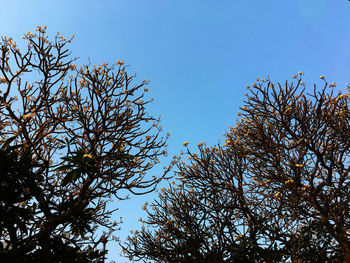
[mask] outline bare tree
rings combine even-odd
[[[253,84],[242,109],[242,116],[238,123],[225,134],[225,145],[208,148],[200,144],[198,155],[187,150],[190,161],[179,161],[176,172],[184,182],[177,187],[171,186],[161,194],[158,201],[153,204],[154,211],[148,211],[148,219],[144,222],[151,228],[145,228],[130,238],[124,247],[126,254],[138,260],[152,259],[156,262],[328,262],[350,262],[348,250],[349,242],[349,123],[348,94],[334,94],[335,84],[324,81],[324,87],[318,90],[315,86],[310,94],[305,91],[306,87],[302,79],[303,73],[297,73],[294,83],[274,84],[268,79],[263,79]]]
[[[2,251],[10,257],[34,255],[43,262],[61,262],[53,255],[66,253],[58,250],[58,243],[67,249],[76,248],[81,252],[99,251],[97,247],[111,237],[111,233],[117,229],[118,223],[110,219],[113,212],[106,205],[113,196],[121,200],[129,198],[129,194],[143,194],[153,191],[162,177],[146,177],[146,172],[159,162],[159,157],[165,155],[166,138],[161,137],[159,121],[146,113],[145,107],[150,101],[145,99],[147,81],[137,84],[131,84],[137,74],[129,75],[123,61],[119,61],[115,64],[85,65],[78,67],[74,63],[67,46],[73,39],[67,39],[58,33],[52,42],[46,34],[46,27],[37,26],[36,33],[28,32],[23,38],[27,43],[27,49],[22,52],[12,38],[3,37],[0,46],[0,120],[1,126],[0,137],[3,142],[14,136],[13,145],[19,145],[16,151],[20,158],[28,151],[33,162],[31,171],[38,176],[26,189],[31,198],[20,205],[32,208],[32,216],[24,230],[18,229],[12,234],[5,228],[1,229],[1,240],[7,244]],[[2,187],[7,187],[6,176],[2,174]],[[96,230],[102,228],[106,232],[101,235],[96,235]]]
[[[262,206],[253,206],[250,201],[251,197],[247,187],[247,166],[249,162],[246,158],[244,152],[239,147],[223,146],[218,145],[210,148],[199,144],[199,154],[191,153],[187,147],[187,153],[190,160],[188,165],[181,159],[177,166],[177,174],[182,182],[177,185],[170,185],[169,189],[163,188],[158,200],[153,203],[148,213],[148,218],[142,221],[146,224],[141,231],[136,231],[134,235],[130,237],[124,248],[124,252],[131,258],[147,261],[151,259],[157,262],[269,262],[279,262],[282,258],[286,258],[286,249],[270,238],[265,231],[268,218],[263,218]]]
[[[315,84],[310,94],[306,92],[306,86],[302,79],[303,72],[299,72],[295,77],[295,82],[280,84],[274,84],[268,79],[263,79],[252,85],[242,113],[242,117],[234,132],[239,138],[239,143],[243,144],[251,161],[250,171],[254,176],[254,192],[264,196],[270,210],[275,212],[279,219],[287,220],[291,241],[297,239],[298,233],[302,226],[311,224],[319,225],[324,232],[324,236],[328,235],[341,247],[345,262],[350,262],[349,217],[349,186],[350,182],[349,171],[349,119],[348,94],[334,94],[335,83],[328,84],[321,75],[325,87],[317,89]],[[298,244],[291,242],[293,262],[298,262]]]

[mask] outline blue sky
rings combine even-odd
[[[52,37],[58,31],[67,36],[76,35],[71,47],[74,56],[79,57],[78,64],[88,63],[88,57],[93,64],[123,60],[130,65],[130,71],[138,70],[138,80],[151,79],[148,92],[155,100],[147,110],[154,116],[162,115],[162,125],[165,132],[171,133],[168,150],[170,156],[178,154],[182,148],[182,142],[189,141],[193,146],[202,141],[206,141],[208,145],[216,144],[229,125],[234,126],[237,112],[244,98],[245,86],[253,83],[257,77],[266,77],[267,73],[273,81],[284,81],[299,71],[304,71],[306,80],[310,83],[320,84],[319,75],[326,75],[327,80],[337,82],[341,89],[350,81],[350,2],[345,0],[307,0],[291,1],[271,0],[267,1],[255,0],[219,0],[215,1],[201,0],[63,0],[58,1],[46,0],[12,0],[1,3],[0,16],[0,35],[12,36],[20,42],[21,36],[28,31],[33,31],[37,25],[46,25]],[[116,213],[116,217],[123,216],[125,222],[118,234],[124,240],[130,229],[138,226],[137,219],[144,214],[141,208],[146,199],[150,203],[156,194],[136,198],[118,205],[121,209]],[[112,243],[107,247],[111,250],[109,258],[121,262],[129,262],[118,256],[120,249]],[[152,173],[161,171],[161,166]]]

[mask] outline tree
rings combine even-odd
[[[21,51],[12,38],[3,37],[0,46],[0,122],[1,126],[0,137],[4,144],[2,153],[1,196],[1,209],[5,209],[1,223],[1,240],[3,245],[0,252],[8,258],[8,262],[75,262],[102,261],[106,251],[100,251],[119,225],[111,219],[114,210],[108,208],[107,203],[114,197],[120,200],[128,199],[130,194],[143,194],[153,191],[162,177],[147,177],[146,172],[159,162],[159,157],[165,155],[166,138],[162,137],[158,119],[148,115],[144,107],[151,101],[145,99],[147,81],[132,86],[136,74],[129,76],[123,61],[119,61],[111,66],[106,63],[99,65],[84,65],[77,69],[67,47],[72,39],[68,40],[59,34],[51,41],[46,34],[46,27],[37,26],[36,33],[28,32],[23,38],[28,42],[27,50]]]
[[[263,217],[264,212],[262,206],[251,206],[249,192],[246,188],[247,180],[247,168],[248,162],[244,152],[239,147],[221,146],[207,147],[199,143],[199,154],[191,153],[187,147],[187,153],[191,163],[187,164],[181,160],[178,163],[176,172],[182,182],[177,185],[170,185],[168,189],[163,188],[158,199],[151,206],[147,219],[143,221],[147,227],[143,226],[142,231],[136,231],[134,235],[129,237],[124,247],[124,251],[128,256],[138,260],[144,259],[144,263],[151,258],[156,262],[255,262],[278,262],[286,257],[286,248],[278,245],[276,241],[269,238],[265,231],[268,219]]]
[[[178,187],[170,186],[169,190],[164,190],[153,204],[154,211],[148,211],[148,219],[144,221],[147,226],[135,235],[130,237],[124,247],[126,254],[138,260],[152,259],[156,262],[196,262],[201,257],[202,262],[287,262],[349,262],[349,255],[347,249],[349,242],[349,168],[348,164],[349,152],[349,121],[348,94],[333,95],[335,84],[328,84],[323,78],[325,86],[318,91],[314,85],[313,93],[306,93],[306,86],[302,79],[303,73],[297,73],[294,83],[274,84],[268,79],[259,80],[250,87],[250,92],[242,109],[242,116],[238,123],[225,134],[225,144],[209,148],[199,144],[199,154],[192,153],[186,148],[190,162],[179,161],[176,172],[183,181]],[[183,255],[173,261],[174,255]],[[191,225],[190,232],[185,226]]]
[[[325,230],[341,248],[344,255],[344,262],[350,262],[349,218],[349,186],[350,182],[349,171],[349,109],[348,102],[350,93],[334,95],[334,83],[328,84],[323,76],[319,77],[324,81],[324,88],[317,89],[315,84],[312,93],[305,93],[306,86],[302,79],[303,72],[294,76],[296,82],[275,85],[268,79],[261,80],[250,87],[251,92],[243,108],[242,118],[235,131],[238,135],[251,160],[251,170],[256,178],[255,192],[268,196],[270,205],[275,204],[287,211],[283,216],[292,222],[298,221],[306,223],[311,219]]]

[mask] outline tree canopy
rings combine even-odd
[[[74,37],[67,39],[59,33],[50,41],[45,28],[38,26],[35,33],[29,32],[22,37],[28,46],[21,50],[12,38],[1,37],[0,49],[0,257],[7,262],[103,262],[107,254],[106,243],[110,241],[119,224],[114,218],[117,208],[111,209],[108,203],[114,199],[127,200],[130,194],[144,194],[154,191],[167,172],[175,165],[174,175],[176,179],[160,190],[159,197],[147,209],[147,218],[142,220],[143,228],[135,231],[122,246],[125,254],[132,260],[170,263],[181,262],[350,262],[349,164],[350,136],[349,90],[344,94],[336,92],[336,83],[328,83],[322,75],[323,87],[307,87],[301,71],[286,83],[274,83],[269,79],[258,79],[249,89],[239,121],[224,134],[224,142],[210,147],[200,142],[195,153],[185,142],[186,151],[175,158],[163,175],[150,177],[145,173],[160,162],[159,158],[166,154],[166,136],[162,136],[159,118],[154,118],[147,113],[146,106],[152,100],[146,99],[147,81],[133,85],[136,73],[129,75],[123,60],[113,64],[85,65],[77,66],[67,47]]]
[[[8,262],[95,262],[102,261],[106,253],[104,246],[112,237],[112,233],[118,229],[118,223],[112,217],[114,211],[107,204],[113,197],[122,200],[129,198],[129,194],[143,194],[153,191],[162,177],[149,177],[145,173],[159,162],[159,157],[166,154],[166,136],[162,137],[158,119],[147,114],[145,107],[151,100],[145,99],[148,81],[144,81],[139,84],[132,83],[137,73],[129,75],[123,60],[113,64],[87,65],[77,66],[69,51],[68,46],[73,37],[68,39],[58,33],[52,41],[46,33],[46,27],[38,26],[35,33],[29,32],[22,37],[27,43],[27,48],[21,49],[11,37],[2,37],[0,45],[0,138],[2,143],[0,164],[1,174],[0,199],[1,218],[0,227],[1,237],[0,256]]]
[[[186,143],[186,151],[189,161],[185,161],[176,156],[177,168],[175,172],[181,181],[160,192],[159,199],[152,204],[141,230],[134,233],[123,246],[127,256],[136,260],[163,262],[350,262],[349,237],[349,181],[349,94],[335,94],[335,84],[326,82],[325,77],[320,76],[324,83],[322,88],[314,88],[308,91],[301,72],[294,76],[294,81],[274,84],[270,79],[260,79],[250,87],[236,126],[230,129],[224,136],[225,143],[210,147],[199,143],[197,153],[191,152]]]

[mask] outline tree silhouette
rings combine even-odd
[[[145,99],[147,81],[132,86],[135,75],[129,75],[123,61],[119,61],[115,64],[84,65],[77,68],[66,46],[72,41],[58,34],[51,42],[46,34],[46,27],[37,26],[36,33],[28,32],[23,38],[28,44],[24,51],[20,50],[13,38],[3,37],[0,46],[0,138],[4,145],[1,153],[1,215],[1,254],[9,262],[77,262],[102,261],[106,251],[101,251],[106,242],[112,238],[112,234],[118,227],[118,223],[111,219],[113,211],[106,204],[114,197],[122,200],[129,198],[129,194],[144,194],[154,190],[161,177],[148,178],[145,173],[159,162],[158,158],[165,154],[166,138],[161,137],[161,128],[158,120],[147,114],[145,107],[150,101]]]
[[[294,77],[295,81],[275,84],[268,79],[259,80],[250,87],[250,91],[243,107],[240,121],[224,135],[225,144],[211,147],[199,144],[199,154],[193,153],[187,148],[187,154],[190,161],[183,161],[176,158],[178,175],[182,183],[164,190],[152,205],[153,210],[149,210],[143,229],[130,237],[124,245],[124,252],[136,260],[152,260],[159,262],[349,262],[349,168],[348,164],[349,152],[349,123],[348,94],[334,94],[335,83],[328,84],[321,75],[325,87],[318,90],[314,87],[312,92],[307,94],[301,71]]]
[[[146,261],[151,259],[157,262],[276,262],[285,258],[286,248],[271,239],[267,234],[266,228],[269,218],[263,217],[262,206],[253,206],[250,200],[250,194],[246,187],[247,182],[248,162],[244,151],[237,147],[221,146],[208,147],[199,145],[199,154],[187,152],[191,163],[187,164],[178,158],[177,173],[182,182],[177,185],[170,185],[168,189],[163,188],[158,200],[153,203],[148,211],[148,216],[141,231],[136,231],[134,235],[129,237],[123,248],[125,253],[132,258]]]
[[[269,79],[261,80],[250,87],[251,92],[243,108],[242,118],[235,131],[251,160],[251,170],[255,177],[254,191],[269,198],[269,209],[278,208],[275,212],[290,222],[290,229],[297,232],[292,226],[296,221],[306,225],[310,219],[322,228],[344,252],[344,262],[350,262],[349,217],[349,165],[348,161],[349,153],[349,120],[348,93],[334,95],[334,83],[328,84],[323,76],[320,77],[324,84],[323,88],[317,89],[315,84],[310,94],[305,91],[306,87],[302,79],[303,72],[294,76],[295,82],[274,85]],[[301,227],[298,223],[294,227]]]

